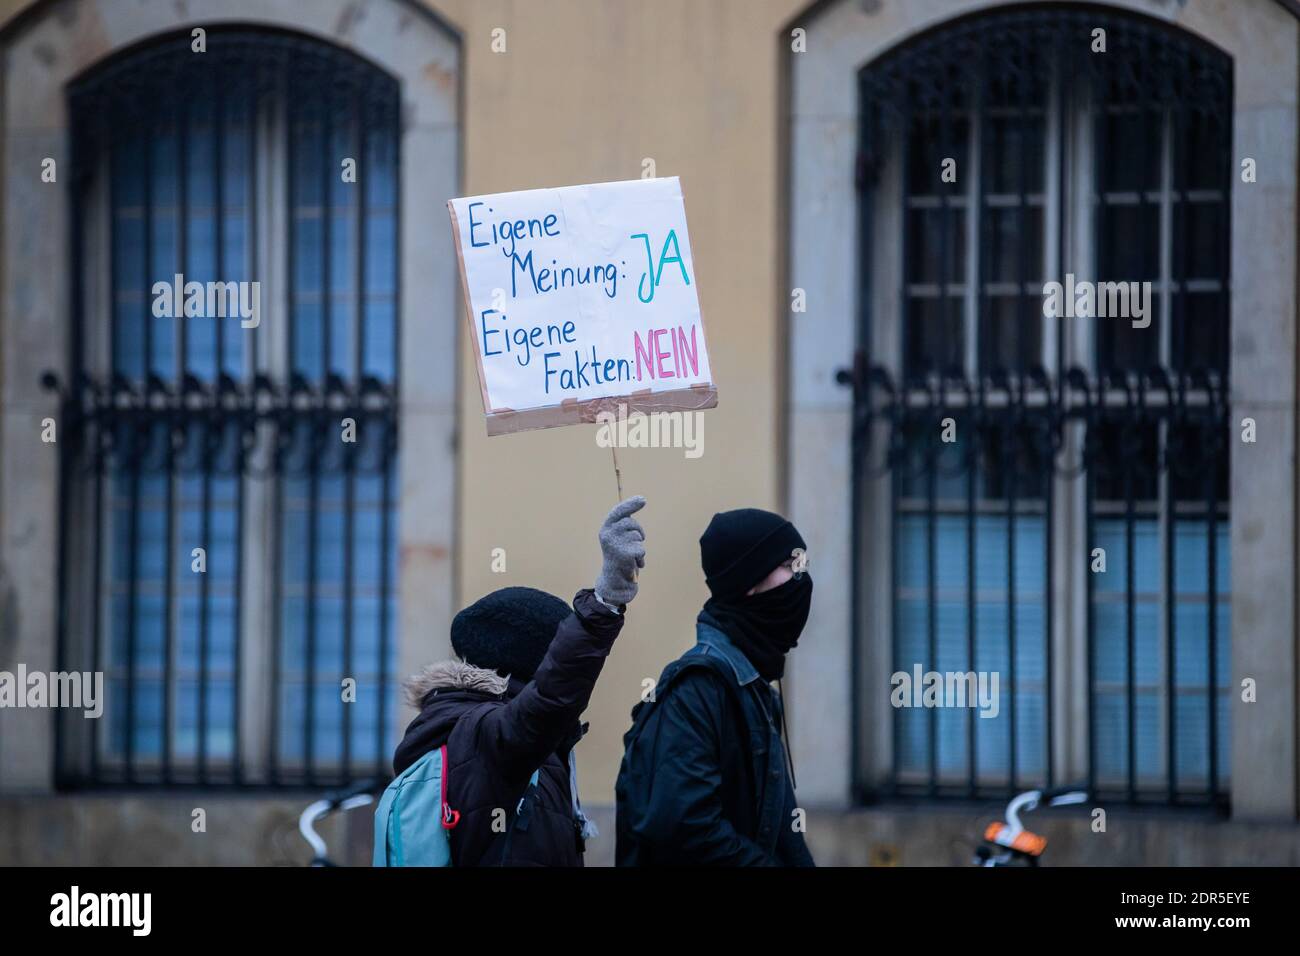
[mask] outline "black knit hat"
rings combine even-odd
[[[451,640],[454,651],[467,663],[527,682],[531,679],[543,659],[560,623],[571,613],[568,605],[559,598],[546,592],[526,587],[508,587],[490,593],[459,612],[452,621]]]
[[[701,557],[707,585],[715,598],[738,597],[760,582],[777,567],[791,558],[794,548],[806,549],[805,542],[792,524],[779,515],[759,509],[746,508],[715,514],[700,539]]]

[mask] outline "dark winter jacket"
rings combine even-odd
[[[617,783],[617,865],[767,865],[810,866],[814,864],[805,844],[780,732],[782,717],[780,696],[704,613],[697,624],[697,645],[663,671],[652,701],[640,702],[633,711],[633,726],[624,737],[625,752]]]
[[[447,802],[461,817],[450,833],[452,865],[582,866],[583,818],[576,799],[576,774],[571,751],[586,729],[579,722],[608,653],[623,624],[623,617],[598,602],[589,589],[575,595],[574,612],[562,622],[532,682],[508,681],[495,672],[452,660],[431,665],[407,684],[408,695],[418,701],[422,711],[410,725],[393,758],[397,775],[432,749],[447,744]],[[536,770],[540,777],[517,824],[508,827]]]

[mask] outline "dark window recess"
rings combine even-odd
[[[998,672],[1002,688],[996,718],[963,708],[892,708],[892,764],[884,778],[864,771],[871,722],[890,686],[856,686],[855,777],[863,800],[882,796],[993,797],[1083,774],[1099,800],[1225,807],[1228,789],[1229,509],[1228,274],[1232,69],[1227,56],[1183,32],[1108,8],[1055,7],[982,14],[925,33],[865,68],[860,76],[861,310],[855,392],[854,463],[861,501],[885,501],[891,529],[891,633],[875,633],[862,584],[856,596],[859,642],[889,641],[893,671]],[[1064,281],[1079,215],[1089,218],[1097,280],[1152,281],[1152,323],[1143,330],[1124,320],[1043,318],[1043,282]],[[870,355],[880,323],[901,323],[898,356]],[[872,249],[897,248],[898,273],[872,275]],[[877,290],[897,282],[899,313],[872,314]],[[1068,678],[1087,681],[1086,715],[1061,698]],[[1068,766],[1059,744],[1083,730],[1087,753]],[[1079,639],[1086,636],[1086,675],[1058,655]],[[1070,349],[1078,320],[1088,322],[1087,365]],[[1092,30],[1106,29],[1108,53],[1090,53]],[[958,158],[957,183],[942,181],[941,161]],[[1064,533],[1079,549],[1067,557],[1058,544]],[[1105,552],[1105,572],[1091,570],[1097,548]],[[855,582],[880,570],[860,566]],[[1046,275],[1051,251],[1059,274]]]
[[[84,76],[67,93],[73,137],[72,218],[75,248],[70,382],[57,383],[64,400],[60,668],[104,671],[109,705],[99,722],[60,716],[58,776],[61,786],[330,785],[387,773],[395,734],[395,666],[399,91],[395,80],[347,51],[293,34],[209,27],[205,55],[192,54],[188,32],[126,52]],[[212,312],[206,283],[261,283],[258,328]],[[156,315],[154,285],[179,275],[206,288],[203,315]],[[287,250],[287,277],[273,285],[264,270],[273,249]],[[343,182],[343,158],[356,160],[356,182]],[[343,441],[343,421],[355,420],[355,442]],[[347,679],[355,680],[355,703],[342,702]]]

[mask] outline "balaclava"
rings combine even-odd
[[[795,549],[807,549],[804,541],[793,525],[781,516],[759,509],[741,509],[715,514],[700,540],[702,565],[712,596],[703,609],[749,659],[765,680],[776,680],[783,676],[785,656],[796,644],[809,615],[813,581],[805,570],[778,587],[751,596],[745,593],[791,557]]]
[[[531,680],[544,657],[560,623],[570,614],[570,607],[558,597],[536,589],[524,587],[508,587],[490,593],[459,612],[451,624],[451,642],[456,654],[468,663],[526,683]]]

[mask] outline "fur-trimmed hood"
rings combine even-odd
[[[405,700],[410,706],[419,709],[430,692],[445,689],[465,690],[502,697],[507,691],[510,680],[492,670],[478,667],[459,660],[445,660],[428,664],[419,672],[410,676],[403,684]]]

